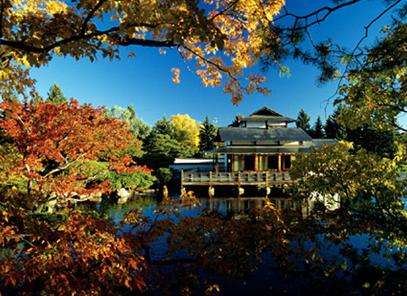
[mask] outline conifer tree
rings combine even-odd
[[[214,141],[217,134],[217,129],[215,125],[210,122],[208,117],[206,116],[204,121],[200,129],[200,135],[199,133],[200,141],[200,152],[205,152],[210,150],[214,148]]]
[[[297,128],[300,128],[307,132],[311,131],[310,130],[310,122],[309,124],[310,119],[309,115],[302,109],[301,109],[297,117],[296,124]]]
[[[48,94],[47,92],[47,97],[46,101],[52,103],[59,104],[67,102],[67,98],[64,95],[62,90],[57,84],[53,84],[50,88]]]
[[[310,133],[313,138],[319,139],[324,138],[325,134],[324,133],[322,121],[320,117],[321,116],[318,116],[313,128],[312,127],[311,133]]]

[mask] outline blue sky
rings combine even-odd
[[[55,57],[48,66],[32,70],[40,93],[45,96],[51,84],[56,83],[62,88],[66,96],[97,105],[111,106],[116,105],[126,106],[131,105],[135,106],[138,116],[151,125],[161,117],[181,113],[187,113],[201,122],[206,115],[222,126],[231,122],[236,114],[248,114],[263,106],[267,106],[281,113],[295,118],[301,107],[315,120],[318,115],[325,119],[325,106],[329,115],[332,110],[331,103],[327,107],[326,99],[332,95],[336,88],[336,82],[320,86],[316,82],[318,71],[313,66],[290,60],[286,63],[292,74],[288,77],[280,77],[277,71],[271,69],[266,74],[268,81],[266,85],[271,91],[271,95],[266,96],[259,94],[246,96],[241,104],[237,106],[232,105],[229,96],[223,93],[222,88],[205,88],[197,76],[188,70],[188,64],[183,61],[175,51],[167,51],[167,55],[160,55],[157,49],[133,47],[121,50],[121,59],[112,61],[100,59],[92,63],[87,60],[76,61],[70,58]],[[331,38],[350,48],[354,46],[364,33],[364,26],[383,9],[381,0],[365,1],[350,8],[346,8],[331,15],[326,22],[310,31],[316,40]],[[286,0],[289,9],[300,14],[305,13],[328,2],[321,0]],[[181,83],[177,85],[171,82],[171,67],[179,67],[181,71]],[[371,28],[371,36],[380,36],[379,30],[390,18],[385,18]],[[136,57],[130,59],[127,55],[130,50],[136,52]],[[371,38],[365,44],[369,44],[375,38]]]

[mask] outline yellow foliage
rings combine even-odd
[[[60,1],[52,0],[54,1],[48,1],[46,5],[47,9],[47,11],[51,14],[63,13],[67,11],[67,6],[64,2]]]
[[[171,117],[171,120],[176,130],[178,137],[196,149],[198,149],[199,145],[199,136],[200,126],[198,122],[192,118],[187,114],[178,114]]]
[[[109,1],[87,0],[70,1],[54,0],[33,0],[27,1],[9,0],[4,8],[2,27],[3,39],[18,45],[7,45],[6,51],[19,55],[14,57],[17,64],[25,67],[46,65],[56,55],[67,55],[78,59],[84,57],[94,60],[99,52],[108,57],[119,57],[119,45],[145,45],[164,48],[169,47],[176,47],[182,58],[195,63],[195,71],[205,86],[216,86],[225,85],[225,92],[230,93],[234,103],[238,103],[245,93],[250,93],[254,90],[266,94],[265,89],[257,86],[265,80],[249,81],[244,73],[245,69],[254,65],[262,53],[264,37],[270,38],[269,24],[285,3],[285,0],[238,0],[164,1],[148,0]],[[173,67],[173,83],[179,83],[179,70]]]

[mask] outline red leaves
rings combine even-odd
[[[111,165],[119,172],[136,171],[150,172],[145,168],[135,167],[130,156],[116,157],[119,152],[127,150],[130,146],[140,149],[141,145],[139,141],[133,137],[126,123],[117,119],[106,117],[104,108],[95,108],[89,105],[79,105],[77,101],[72,100],[68,103],[57,104],[45,102],[35,102],[22,103],[18,101],[5,101],[0,104],[0,110],[4,111],[5,117],[0,120],[0,127],[5,133],[13,138],[15,148],[19,154],[23,156],[21,161],[15,165],[16,169],[37,185],[39,189],[62,193],[66,193],[83,189],[85,180],[72,168],[72,164],[78,161],[97,160],[101,157],[110,161]],[[96,189],[106,188],[106,183]]]
[[[44,294],[82,294],[99,293],[108,294],[113,293],[115,288],[120,287],[126,288],[132,291],[142,291],[145,287],[143,272],[145,267],[143,258],[137,254],[137,250],[133,249],[133,244],[123,237],[116,237],[116,229],[106,221],[83,215],[77,212],[71,212],[68,220],[60,225],[57,230],[51,230],[47,228],[39,229],[41,225],[37,225],[37,229],[44,235],[25,245],[21,251],[18,264],[11,258],[0,261],[0,283],[3,287],[16,288],[22,293],[41,288]]]

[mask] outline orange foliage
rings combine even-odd
[[[2,260],[0,266],[0,279],[2,279],[2,287],[10,291],[16,291],[20,294],[31,294],[33,290],[59,295],[71,295],[110,294],[117,290],[126,291],[141,291],[145,289],[145,285],[143,271],[145,267],[144,259],[136,253],[134,245],[124,237],[115,237],[116,230],[106,221],[83,215],[77,212],[70,213],[69,219],[53,229],[50,224],[42,223],[20,213],[16,214],[14,219],[20,219],[21,227],[3,227],[8,224],[6,212],[1,212],[0,217],[1,233],[0,248],[9,248],[17,253]],[[21,249],[17,248],[16,244],[21,241],[25,243]],[[32,233],[28,236],[21,233]]]
[[[28,192],[31,188],[46,192],[54,192],[65,195],[73,191],[79,192],[84,191],[84,177],[77,171],[73,165],[80,162],[102,158],[120,171],[127,170],[150,172],[147,168],[135,166],[130,156],[123,156],[119,154],[131,147],[141,150],[141,142],[133,137],[126,123],[117,119],[106,117],[104,108],[96,108],[89,105],[79,105],[77,101],[72,100],[68,103],[58,104],[43,102],[37,103],[33,102],[23,103],[16,101],[5,101],[0,104],[0,108],[4,113],[4,118],[0,119],[0,127],[7,135],[11,136],[16,150],[22,157],[15,165],[14,171],[18,172],[29,181]],[[108,190],[109,186],[108,181],[86,187],[86,191]]]

